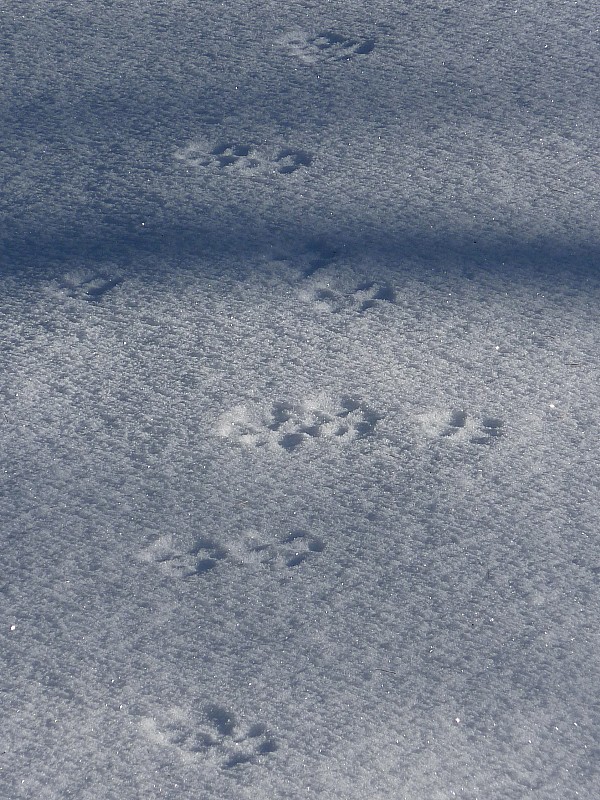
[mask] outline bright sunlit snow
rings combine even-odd
[[[592,800],[600,795],[600,547],[598,179],[599,20],[595,3],[340,0],[112,2],[24,0],[0,8],[1,103],[0,351],[1,451],[0,688],[0,800],[523,800]]]

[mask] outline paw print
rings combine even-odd
[[[292,533],[283,540],[283,544],[286,549],[284,558],[287,567],[292,568],[298,566],[311,557],[311,554],[324,552],[325,544],[320,538],[312,536],[301,530]]]
[[[289,175],[300,169],[310,166],[312,162],[312,155],[300,149],[286,148],[276,151],[260,150],[248,145],[229,141],[220,144],[211,149],[200,143],[192,143],[176,151],[175,158],[191,168],[209,170],[215,173],[227,173],[259,175],[263,177],[276,174]]]
[[[274,405],[271,412],[272,421],[267,427],[277,434],[277,442],[285,451],[292,452],[310,439],[330,439],[345,440],[358,439],[372,434],[378,421],[381,417],[359,401],[349,398],[342,398],[339,408],[329,411],[281,402]]]
[[[314,36],[302,31],[294,31],[285,35],[279,42],[298,58],[308,64],[347,61],[369,55],[375,48],[375,40],[369,37],[350,37],[331,31],[323,31]]]
[[[103,273],[98,274],[72,273],[64,277],[62,287],[69,296],[78,299],[93,303],[99,302],[110,291],[119,285],[123,282],[123,278],[108,275]]]
[[[467,442],[480,445],[490,445],[504,434],[504,421],[498,417],[486,416],[479,419],[469,416],[464,409],[455,409],[446,417],[445,421],[435,413],[421,417],[425,427],[433,436],[458,442]]]
[[[212,540],[201,538],[188,553],[193,559],[193,570],[185,575],[185,577],[190,577],[203,574],[217,567],[220,562],[227,558],[228,550]]]
[[[471,437],[471,442],[476,444],[487,445],[492,444],[494,440],[503,435],[504,421],[495,417],[484,417],[481,421],[478,433]]]
[[[323,312],[337,314],[348,308],[347,297],[331,288],[329,283],[322,283],[313,286],[311,291],[300,291],[301,298],[311,301],[314,305],[315,310]]]
[[[225,707],[215,704],[207,707],[199,720],[180,709],[174,709],[160,723],[155,720],[146,720],[143,725],[152,740],[162,745],[176,748],[186,760],[201,758],[207,765],[219,770],[232,770],[246,764],[261,764],[265,757],[277,751],[279,746],[264,723],[255,723],[243,728],[239,723],[235,715]]]
[[[238,723],[234,715],[222,706],[214,705],[206,709],[206,716],[211,727],[203,736],[202,747],[215,747],[219,750],[220,767],[224,770],[230,770],[247,763],[256,763],[261,756],[266,756],[277,751],[278,746],[275,740],[270,734],[265,723],[255,723],[244,729]]]
[[[281,174],[290,174],[295,172],[303,167],[308,167],[312,163],[312,159],[311,155],[303,151],[290,149],[282,149],[275,158],[275,171]]]
[[[172,577],[189,578],[207,573],[217,567],[228,555],[228,550],[212,540],[205,538],[199,539],[193,547],[183,552],[174,547],[171,537],[166,536],[158,539],[145,551],[140,556],[141,560],[158,565],[165,574]]]
[[[348,60],[356,56],[366,55],[372,52],[375,48],[375,44],[374,40],[367,38],[356,38],[348,37],[329,31],[323,31],[316,36],[308,39],[307,43],[310,48],[314,48],[325,59],[333,61],[339,61]]]
[[[453,410],[449,418],[446,427],[441,430],[440,435],[443,437],[450,437],[456,435],[465,429],[467,421],[467,413],[463,410]]]
[[[256,537],[248,537],[244,543],[238,555],[239,559],[242,563],[250,563],[257,562],[272,569],[278,569],[283,566],[290,568],[296,567],[310,559],[316,554],[324,551],[326,545],[321,539],[301,530],[296,530],[281,540],[266,542]]]
[[[207,153],[200,144],[191,144],[181,150],[176,152],[175,157],[192,167],[212,168],[218,170],[228,170],[233,169],[243,171],[252,170],[259,166],[260,161],[252,147],[248,145],[227,142],[218,145]]]
[[[372,434],[382,416],[371,409],[364,402],[348,397],[344,397],[339,400],[339,405],[326,408],[306,404],[281,401],[274,404],[268,414],[261,419],[250,420],[246,408],[223,416],[219,427],[221,435],[236,439],[243,444],[256,447],[275,446],[291,453],[311,440],[328,440],[332,442],[348,442],[364,438]]]
[[[359,312],[364,312],[377,306],[380,301],[394,303],[396,298],[395,292],[392,287],[387,284],[381,284],[369,281],[358,286],[354,294],[357,302]]]
[[[366,281],[357,286],[353,291],[346,293],[340,293],[331,288],[330,284],[323,282],[313,285],[312,293],[301,292],[302,296],[307,297],[313,301],[317,307],[335,313],[339,313],[345,310],[349,310],[360,313],[364,313],[373,308],[380,306],[383,302],[394,303],[396,299],[395,291],[389,284]]]

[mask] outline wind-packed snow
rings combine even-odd
[[[0,604],[0,800],[301,800],[523,800],[591,800],[600,794],[599,689],[600,547],[598,179],[598,20],[594,3],[328,2],[30,2],[1,8],[0,263],[1,541]]]

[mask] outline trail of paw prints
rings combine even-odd
[[[260,722],[244,725],[239,722],[235,714],[225,707],[216,704],[208,706],[198,715],[185,713],[182,709],[173,709],[161,719],[151,718],[144,718],[141,727],[149,739],[159,745],[173,748],[178,751],[185,761],[203,761],[205,766],[221,771],[240,771],[244,765],[264,765],[268,757],[279,749],[278,743],[264,723]]]
[[[320,64],[330,62],[337,62],[348,61],[368,56],[375,48],[375,39],[365,36],[355,37],[347,36],[338,32],[325,30],[314,35],[301,31],[294,31],[287,34],[279,40],[279,43],[300,60],[308,64]]]
[[[504,435],[505,429],[504,421],[499,417],[483,415],[479,417],[470,415],[463,409],[456,409],[446,414],[434,413],[422,416],[421,421],[430,437],[456,442],[468,442],[479,445],[487,446],[491,445]]]
[[[311,154],[304,150],[292,148],[281,148],[273,152],[258,148],[246,143],[222,142],[211,148],[201,143],[192,143],[175,151],[175,158],[189,168],[211,172],[215,174],[259,175],[288,175],[307,168],[311,165],[313,158]]]
[[[72,272],[66,275],[60,285],[62,289],[68,296],[91,303],[96,303],[104,299],[105,296],[123,282],[122,278],[117,276],[104,273],[97,273],[81,271],[79,272]]]
[[[352,311],[362,314],[385,303],[394,303],[396,299],[395,291],[389,284],[372,281],[366,281],[360,284],[350,292],[340,292],[330,286],[330,282],[318,281],[308,290],[302,290],[301,294],[320,310],[332,313],[340,313],[344,311]]]
[[[336,405],[324,407],[316,405],[283,401],[277,402],[262,416],[255,418],[244,408],[235,409],[222,416],[218,430],[222,436],[233,439],[242,444],[255,447],[275,446],[291,454],[312,440],[326,440],[332,443],[346,443],[373,435],[378,422],[384,417],[362,401],[349,397],[341,397]]]

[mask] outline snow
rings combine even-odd
[[[593,798],[598,795],[599,579],[598,351],[600,342],[597,218],[597,22],[592,3],[444,3],[314,2],[210,4],[182,3],[11,3],[2,11],[2,197],[0,336],[2,574],[0,578],[0,799],[54,800],[375,798],[500,800]]]

